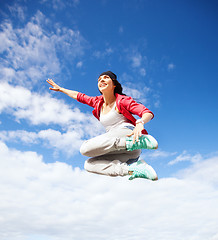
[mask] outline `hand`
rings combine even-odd
[[[47,79],[49,80],[46,80],[53,88],[50,87],[49,89],[55,91],[60,91],[61,87],[55,83],[52,79]]]
[[[134,144],[136,140],[138,142],[139,141],[139,137],[143,136],[142,135],[142,131],[144,128],[144,127],[143,123],[137,123],[134,129],[131,134],[127,135],[129,137],[133,135],[134,135],[133,138],[133,144]]]

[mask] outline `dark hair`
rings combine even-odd
[[[123,90],[123,89],[120,83],[118,82],[116,74],[114,74],[114,73],[110,71],[105,71],[107,72],[102,72],[104,73],[100,74],[100,76],[105,75],[109,76],[112,80],[115,87],[114,92],[114,94],[117,93],[121,95],[126,95],[122,92]]]
[[[118,81],[119,80],[116,80],[112,79],[113,82],[115,86],[114,93],[114,94],[117,93],[121,95],[127,95],[123,93],[123,91],[122,93],[123,89],[121,85]]]

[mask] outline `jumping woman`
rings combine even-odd
[[[47,81],[52,87],[49,88],[50,90],[62,92],[76,100],[84,104],[86,104],[94,108],[93,114],[101,123],[106,128],[106,133],[86,141],[81,146],[80,151],[82,155],[89,157],[88,161],[85,161],[84,168],[89,172],[111,176],[123,176],[130,175],[130,180],[137,178],[144,178],[152,180],[157,180],[158,178],[154,169],[144,161],[139,159],[141,153],[141,149],[157,149],[158,145],[157,141],[144,129],[144,125],[154,117],[153,113],[143,105],[138,103],[130,97],[123,94],[121,84],[118,82],[117,77],[112,71],[107,71],[99,75],[98,82],[98,88],[101,94],[101,96],[91,97],[79,92],[66,89],[59,86],[53,80],[49,79]],[[132,115],[136,115],[141,118],[137,120]]]

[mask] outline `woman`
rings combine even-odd
[[[98,88],[102,96],[91,97],[79,92],[62,88],[49,78],[47,82],[53,87],[48,89],[62,92],[80,102],[88,105],[94,108],[93,115],[102,123],[106,130],[106,133],[86,141],[82,145],[80,149],[81,154],[90,157],[85,163],[84,168],[90,172],[111,176],[122,176],[131,175],[129,179],[131,180],[135,178],[144,178],[152,180],[158,180],[157,175],[153,168],[142,160],[138,160],[141,153],[141,149],[157,149],[158,145],[157,141],[144,129],[144,125],[153,118],[153,113],[147,108],[141,104],[138,103],[131,98],[122,93],[122,86],[117,80],[117,76],[110,71],[108,71],[101,74],[98,79]],[[141,118],[137,120],[131,114],[137,115]]]

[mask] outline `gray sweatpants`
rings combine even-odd
[[[141,150],[127,151],[125,147],[125,140],[126,136],[132,132],[132,128],[131,130],[128,125],[128,127],[123,127],[115,128],[103,134],[86,141],[83,143],[80,149],[81,154],[85,156],[90,157],[85,163],[84,167],[87,171],[95,173],[100,174],[111,176],[124,176],[128,174],[128,164],[137,161],[141,153]]]

